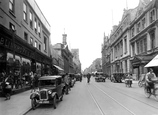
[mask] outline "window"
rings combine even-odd
[[[47,49],[47,40],[45,36],[44,38],[44,51],[48,50]]]
[[[146,24],[146,22],[144,21],[146,21],[144,17],[142,20],[142,29],[144,29]]]
[[[150,13],[150,22],[151,24],[154,20],[155,22],[155,10],[153,9]]]
[[[125,48],[125,52],[124,52],[126,55],[127,51],[127,35],[124,39]]]
[[[132,56],[136,55],[135,54],[135,46],[133,42],[132,47]]]
[[[41,52],[41,45],[39,43],[39,49]]]
[[[31,11],[30,14],[30,28],[33,28],[33,15]]]
[[[133,26],[131,33],[132,37],[134,37],[134,28]]]
[[[140,21],[137,25],[137,33],[141,32],[140,31]]]
[[[40,23],[38,23],[38,32],[40,38]]]
[[[30,43],[33,47],[33,38],[30,38]]]
[[[13,14],[14,12],[14,0],[9,0],[9,9]]]
[[[155,32],[151,32],[153,33],[150,33],[151,46],[151,49],[154,49],[155,47]]]
[[[35,41],[35,48],[37,48],[37,41]]]
[[[143,42],[144,46],[144,52],[148,51],[147,50],[147,38],[145,37]]]
[[[25,31],[24,33],[24,39],[27,43],[28,39],[28,35]]]
[[[23,3],[23,18],[26,22],[27,20],[27,7],[25,3]]]
[[[35,17],[34,29],[35,27],[35,33],[37,33],[37,19]]]
[[[10,21],[9,25],[9,29],[13,32],[17,31],[15,29],[15,25],[13,25]]]

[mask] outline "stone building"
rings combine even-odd
[[[111,59],[111,73],[119,72],[124,73],[132,72],[135,77],[135,79],[139,79],[141,75],[143,75],[147,72],[147,68],[143,67],[158,53],[158,39],[156,39],[158,36],[158,28],[157,23],[158,17],[157,13],[158,5],[158,1],[156,0],[151,0],[153,1],[147,0],[140,0],[139,3],[137,7],[133,9],[129,9],[125,10],[121,21],[117,27],[116,25],[110,35]],[[158,68],[154,68],[154,71],[158,76],[158,72],[155,70]]]
[[[35,1],[36,0],[1,0],[0,3],[0,72],[4,71],[8,72],[12,71],[13,72],[17,71],[22,75],[31,71],[38,73],[39,75],[44,74],[49,72],[51,59],[50,56],[50,51],[49,47],[50,43],[50,25],[46,19]]]

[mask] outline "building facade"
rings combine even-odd
[[[50,60],[51,62],[49,45],[50,37],[50,26],[48,22],[42,13],[35,1],[33,0],[1,0],[0,3],[0,72],[5,71],[8,73],[11,71],[13,72],[18,71],[20,75],[21,76],[31,71],[35,72],[39,75],[45,74],[50,72]]]
[[[73,66],[74,70],[74,73],[81,73],[81,65],[79,57],[79,49],[71,49],[71,52],[73,56],[73,60],[74,64]]]
[[[133,76],[135,76],[135,79],[138,79],[147,72],[147,68],[143,67],[158,53],[158,39],[156,39],[158,36],[158,28],[157,23],[158,17],[157,12],[158,14],[158,1],[156,0],[151,0],[153,1],[147,0],[139,0],[139,4],[136,8],[127,10],[124,11],[123,17],[119,25],[114,28],[110,36],[111,58],[111,73],[119,72],[123,73],[127,73],[129,72],[133,73]],[[155,72],[158,76],[158,73],[154,67]],[[102,55],[105,55],[104,51]]]

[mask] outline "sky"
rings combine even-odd
[[[67,43],[70,49],[78,48],[79,50],[79,56],[82,66],[82,70],[83,70],[91,65],[93,61],[97,58],[101,58],[101,46],[103,42],[104,32],[106,36],[110,34],[113,25],[118,25],[121,20],[123,14],[123,10],[126,8],[130,9],[133,8],[137,7],[139,3],[139,0],[35,0],[40,8],[45,17],[49,23],[51,27],[51,43],[54,44],[58,43],[62,43],[62,35],[63,33],[67,34]]]

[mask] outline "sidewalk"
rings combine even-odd
[[[30,96],[31,92],[30,94],[30,90],[26,91],[25,92],[12,95],[10,100],[5,100],[5,97],[1,97],[0,100],[0,115],[22,115],[27,112],[27,111],[31,109],[31,105]]]

